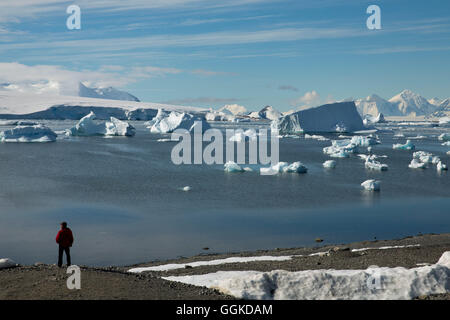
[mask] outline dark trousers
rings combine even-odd
[[[58,262],[58,266],[61,267],[62,265],[63,259],[63,255],[64,251],[66,253],[67,265],[68,266],[72,265],[71,264],[70,249],[70,247],[64,247],[60,245],[59,246]]]

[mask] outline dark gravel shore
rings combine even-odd
[[[214,299],[228,299],[232,298],[213,290],[162,280],[160,276],[199,274],[230,270],[250,270],[267,271],[279,269],[294,271],[313,269],[364,269],[372,265],[383,267],[393,267],[400,266],[408,268],[412,268],[424,263],[435,264],[444,252],[450,250],[450,234],[422,235],[395,240],[367,241],[342,245],[330,245],[313,248],[300,248],[269,250],[231,254],[221,254],[201,255],[190,258],[141,264],[129,267],[112,267],[104,268],[82,267],[82,290],[68,290],[66,286],[67,275],[65,269],[60,269],[52,265],[22,266],[8,269],[0,270],[0,299],[171,299],[197,299],[201,300]],[[147,272],[140,274],[131,274],[126,271],[133,267],[150,266],[169,263],[188,263],[200,260],[212,260],[240,256],[249,256],[272,255],[280,256],[295,255],[306,255],[317,252],[330,252],[326,255],[302,257],[298,257],[288,261],[273,261],[224,264],[216,266],[207,266],[174,270],[165,272]],[[369,250],[353,253],[350,249],[363,248],[375,248],[387,246],[404,246],[406,245],[419,245],[414,247],[379,250]],[[417,297],[421,299],[450,299],[450,293],[441,295],[424,297]]]

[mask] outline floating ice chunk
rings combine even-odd
[[[299,162],[295,162],[283,168],[283,172],[292,173],[307,173],[307,167],[300,162],[298,161]]]
[[[380,181],[375,180],[373,179],[369,179],[371,180],[367,180],[362,183],[361,182],[361,186],[366,190],[371,191],[380,191]]]
[[[11,259],[7,258],[4,258],[0,259],[0,269],[3,269],[15,267],[18,266],[16,265],[18,264]]]
[[[119,120],[113,117],[110,117],[110,121],[102,121],[96,122],[93,120],[97,117],[95,115],[92,111],[84,117],[73,127],[67,131],[67,135],[78,136],[93,136],[97,135],[108,136],[135,136],[135,128],[127,122]]]
[[[373,149],[370,145],[368,148],[367,146],[367,150],[370,154],[371,153]]]
[[[426,163],[420,162],[419,160],[415,159],[413,159],[410,163],[408,167],[414,169],[425,169],[426,167]]]
[[[168,116],[170,114],[162,109],[158,109],[157,115],[151,120],[144,123],[147,127],[147,128],[151,128],[157,121],[163,118]]]
[[[56,141],[57,134],[53,131],[47,127],[39,124],[40,125],[28,126],[18,126],[12,129],[0,132],[0,141],[3,142],[52,142]]]
[[[242,169],[246,172],[252,172],[253,170],[253,169],[249,167],[245,167]]]
[[[442,146],[450,146],[450,141],[447,141],[443,143],[442,142]]]
[[[187,192],[193,189],[192,188],[191,186],[186,186],[184,187],[180,190]]]
[[[362,147],[368,147],[372,145],[379,144],[380,144],[380,142],[372,137],[368,136],[367,137],[363,136],[353,136],[351,140],[351,143]]]
[[[335,168],[336,166],[336,161],[334,160],[328,160],[324,162],[323,165],[324,168]]]
[[[415,140],[419,140],[428,138],[426,136],[422,136],[418,135],[414,137],[408,137],[408,139]]]
[[[260,169],[261,174],[278,173],[307,173],[307,167],[300,162],[295,162],[291,164],[290,164],[286,162],[280,162],[268,168],[260,168]]]
[[[224,171],[229,172],[244,172],[245,170],[240,166],[234,162],[232,161],[228,161],[228,162],[224,164]]]
[[[244,132],[240,130],[236,130],[235,134],[229,139],[229,141],[234,142],[240,142],[248,140],[253,141],[257,140],[257,136],[256,131],[252,129],[249,129]]]
[[[414,150],[415,148],[416,147],[412,144],[411,140],[407,140],[406,142],[407,143],[403,145],[401,144],[395,144],[393,145],[393,149],[402,150]]]
[[[382,171],[387,171],[388,169],[388,165],[380,163],[380,162],[375,160],[376,158],[377,157],[372,155],[367,157],[365,163],[365,168],[368,169]]]
[[[417,159],[420,162],[427,164],[429,163],[436,164],[440,161],[440,158],[437,156],[435,156],[431,153],[423,151],[418,151],[413,153],[413,159]]]
[[[439,171],[443,171],[448,170],[448,169],[447,165],[443,163],[440,160],[437,164],[437,170]]]
[[[162,114],[160,118],[156,119],[155,123],[153,125],[150,130],[153,133],[170,133],[178,129],[185,129],[190,132],[194,132],[194,128],[201,126],[201,132],[203,132],[210,128],[210,125],[203,118],[197,117],[187,113],[182,113],[174,111],[169,114]]]
[[[444,141],[450,141],[450,134],[448,133],[445,133],[441,134],[438,138],[439,140]]]
[[[319,135],[313,135],[305,134],[304,137],[306,139],[312,139],[320,141],[328,141],[329,139],[323,136]]]

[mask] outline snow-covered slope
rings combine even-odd
[[[359,99],[354,102],[358,110],[361,115],[371,115],[376,117],[380,113],[384,115],[395,116],[401,116],[402,114],[396,106],[388,101],[382,98],[375,94],[373,94],[363,99]]]
[[[118,90],[112,87],[100,88],[90,88],[86,86],[80,82],[79,85],[78,95],[81,97],[97,98],[102,99],[120,100],[125,101],[132,101],[141,102],[138,98],[124,91]]]
[[[219,109],[218,111],[220,112],[229,113],[232,115],[244,115],[247,111],[245,107],[240,105],[234,104],[230,105],[226,105]]]
[[[365,128],[362,119],[357,110],[354,102],[342,102],[338,103],[328,104],[303,110],[281,118],[272,122],[272,129],[278,129],[280,134],[290,134],[302,132],[352,132],[366,129]]]
[[[423,97],[409,90],[404,90],[399,94],[391,98],[389,102],[396,106],[399,111],[400,111],[402,115],[413,115],[417,116],[422,115],[428,115],[436,111],[436,106],[431,104]]]
[[[450,116],[450,98],[447,98],[440,103],[436,110],[433,114],[434,116],[443,117]]]
[[[0,91],[0,119],[67,119],[78,120],[87,115],[92,111],[96,114],[97,119],[102,120],[109,120],[111,116],[121,120],[150,120],[156,115],[158,109],[163,109],[169,111],[174,111],[187,112],[195,114],[207,111],[201,108],[142,102],[99,99],[82,97],[54,95],[34,94],[27,94],[19,92],[5,91]]]

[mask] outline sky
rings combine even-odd
[[[239,104],[256,111],[269,104],[282,112],[302,106],[352,98],[361,98],[375,93],[388,99],[405,89],[409,89],[427,98],[450,98],[450,1],[390,0],[386,1],[326,0],[303,1],[299,0],[93,0],[66,1],[59,0],[0,0],[0,83],[12,83],[35,90],[57,90],[62,94],[71,94],[79,80],[93,86],[112,86],[129,92],[143,101],[218,108],[226,104]],[[68,5],[77,4],[81,10],[81,30],[69,30],[66,25]],[[381,10],[381,30],[369,30],[366,25],[368,5],[378,5]]]

